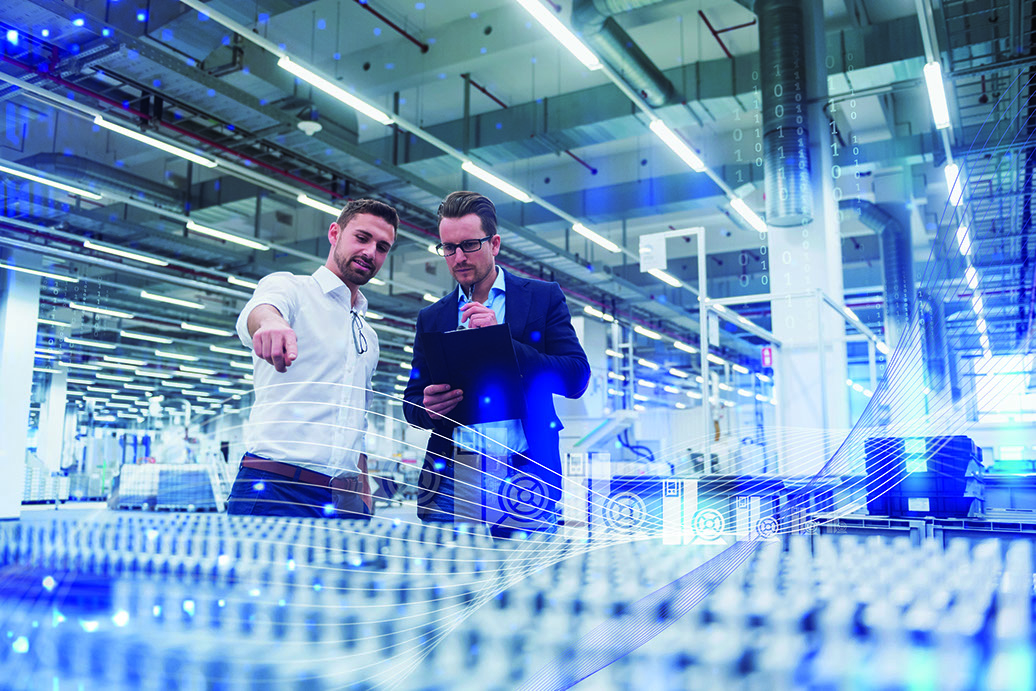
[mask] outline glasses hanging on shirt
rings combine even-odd
[[[353,339],[357,354],[362,356],[368,349],[368,343],[363,331],[363,321],[357,312],[354,309],[351,313],[351,323]]]

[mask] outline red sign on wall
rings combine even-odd
[[[762,366],[767,367],[772,367],[772,347],[763,347],[761,351],[761,362]]]

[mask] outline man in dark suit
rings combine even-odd
[[[559,447],[560,422],[553,406],[554,393],[576,399],[584,393],[590,376],[589,364],[572,326],[569,311],[559,284],[519,277],[498,267],[495,262],[501,244],[494,205],[486,196],[464,190],[447,195],[438,210],[440,243],[436,248],[460,286],[418,315],[410,380],[405,391],[404,412],[408,423],[432,431],[421,473],[418,512],[421,520],[446,522],[480,516],[502,535],[511,528],[550,531],[556,526],[562,483]],[[434,384],[427,371],[423,335],[429,332],[445,332],[463,328],[480,328],[508,323],[522,378],[522,389],[512,394],[524,397],[526,414],[522,419],[463,427],[449,421],[449,415],[466,393],[447,384]]]

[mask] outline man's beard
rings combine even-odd
[[[366,285],[375,273],[373,262],[369,262],[370,270],[366,271],[355,264],[354,261],[357,257],[349,257],[344,260],[336,256],[336,263],[342,278],[346,281],[353,285],[359,286]]]

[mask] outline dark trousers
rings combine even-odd
[[[357,499],[355,510],[343,510],[336,507],[330,488],[303,483],[265,471],[252,468],[240,467],[228,500],[227,513],[234,515],[288,516],[295,517],[353,519],[369,520],[370,516],[362,502]]]

